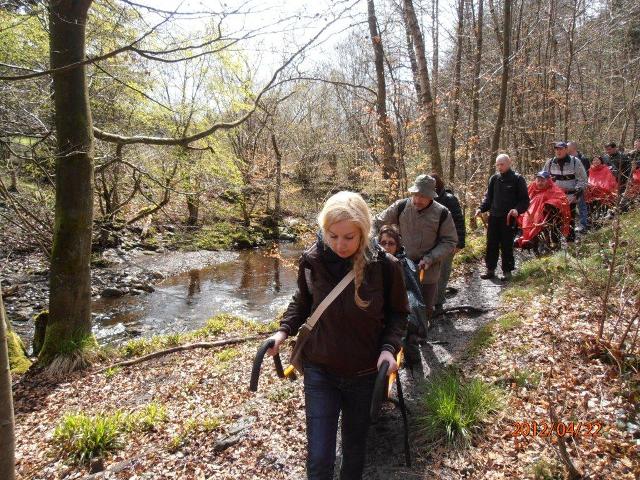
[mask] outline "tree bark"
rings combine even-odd
[[[437,133],[437,119],[434,107],[429,76],[426,59],[424,40],[415,11],[412,0],[403,0],[405,28],[409,31],[415,51],[418,73],[420,84],[420,93],[419,102],[422,112],[422,124],[431,161],[431,170],[444,177]]]
[[[512,0],[504,0],[503,46],[502,71],[500,97],[499,108],[491,144],[491,156],[489,168],[489,172],[493,172],[493,163],[500,147],[500,142],[501,132],[504,124],[506,108],[506,103],[508,90],[509,72],[509,63],[511,40],[511,6]]]
[[[281,192],[282,176],[281,172],[282,160],[282,156],[277,144],[275,134],[272,133],[271,138],[272,145],[274,150],[274,154],[276,159],[276,180],[274,200],[274,216],[278,224],[278,226],[282,217],[281,198]]]
[[[59,356],[77,353],[94,341],[91,331],[91,313],[90,263],[93,211],[93,197],[94,151],[91,114],[87,87],[85,65],[53,74],[53,80],[56,134],[57,138],[55,226],[50,272],[49,319],[43,347],[39,360],[42,365],[48,365]],[[92,2],[88,0],[76,1],[63,0],[51,2],[49,7],[51,68],[56,69],[85,59],[85,33],[88,10]],[[78,368],[83,362],[67,363],[68,369]]]
[[[15,480],[15,443],[13,402],[8,350],[8,335],[7,322],[2,299],[2,293],[0,289],[0,453],[0,478],[8,480]]]
[[[480,147],[479,124],[480,86],[480,80],[482,56],[483,36],[483,8],[484,0],[479,0],[478,7],[478,15],[475,27],[476,43],[476,47],[474,63],[472,102],[472,134],[474,150],[474,163],[478,165],[481,160]]]
[[[455,181],[456,158],[456,139],[460,108],[459,101],[460,103],[461,71],[463,40],[464,16],[464,10],[465,0],[458,0],[458,6],[457,10],[458,18],[456,35],[457,39],[456,54],[456,59],[454,69],[454,81],[453,96],[452,100],[453,104],[452,121],[449,144],[449,182]]]
[[[433,101],[437,103],[439,74],[439,0],[432,0],[432,41],[433,45],[432,60],[432,93]]]
[[[386,83],[384,69],[384,53],[381,35],[378,29],[374,1],[368,0],[368,23],[374,54],[374,61],[376,73],[376,84],[377,90],[376,103],[377,125],[383,150],[382,154],[383,166],[383,178],[397,181],[398,173],[394,155],[395,149],[386,107]]]

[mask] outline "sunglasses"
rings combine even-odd
[[[395,241],[380,241],[379,244],[384,247],[387,246],[395,246],[397,245]]]

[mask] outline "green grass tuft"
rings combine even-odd
[[[123,447],[124,415],[119,410],[112,414],[99,414],[91,417],[81,413],[77,414],[68,414],[64,416],[61,422],[54,431],[52,441],[62,455],[78,463],[89,463],[93,458],[102,457]]]
[[[456,372],[449,370],[436,375],[433,379],[427,382],[425,390],[419,399],[424,412],[417,418],[421,433],[429,443],[443,442],[456,446],[464,447],[469,445],[473,432],[488,415],[502,407],[502,395],[499,389],[478,379],[464,380]]]

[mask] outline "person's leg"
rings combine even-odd
[[[499,231],[500,220],[505,221],[504,217],[496,217],[490,215],[488,221],[485,263],[488,272],[496,270],[499,254],[500,232]]]
[[[437,292],[435,302],[435,312],[442,310],[444,304],[446,300],[445,293],[446,295],[446,289],[451,273],[454,254],[452,253],[444,259],[441,264],[440,276],[437,287]]]
[[[578,206],[580,219],[580,223],[584,231],[589,228],[589,220],[588,207],[583,195],[581,195],[578,202]]]
[[[305,364],[304,378],[305,404],[308,443],[307,452],[307,476],[309,480],[332,480],[333,476],[336,454],[336,439],[341,397],[340,391],[334,377],[327,373],[322,369],[316,366]]]
[[[567,241],[570,242],[574,242],[575,240],[575,227],[576,209],[576,205],[577,204],[574,203],[570,204],[571,218],[569,236],[568,234]]]
[[[342,417],[341,431],[342,435],[342,463],[340,471],[340,480],[361,480],[365,463],[367,430],[370,422],[370,407],[376,376],[376,374],[346,379],[342,383],[341,401]]]
[[[513,246],[516,231],[514,227],[510,225],[507,225],[506,222],[500,226],[500,237],[501,263],[503,275],[508,275],[515,267],[514,253]],[[515,219],[511,221],[515,223]]]

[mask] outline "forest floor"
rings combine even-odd
[[[453,283],[460,291],[447,306],[466,304],[489,310],[484,315],[450,314],[436,324],[422,349],[423,367],[401,373],[408,401],[413,468],[404,467],[400,414],[389,404],[369,435],[369,462],[365,478],[522,479],[564,479],[564,469],[557,450],[561,440],[577,469],[591,479],[634,479],[640,475],[639,415],[640,381],[637,357],[616,361],[594,348],[593,339],[601,290],[581,276],[577,263],[584,255],[576,248],[540,259],[523,258],[517,276],[510,285],[478,279],[479,264],[464,267]],[[122,356],[147,353],[153,344],[134,343],[97,362],[91,370],[74,374],[63,383],[52,383],[37,375],[26,375],[14,381],[18,474],[23,479],[135,478],[304,479],[305,451],[304,401],[301,383],[277,379],[270,359],[265,359],[258,393],[249,392],[248,387],[252,358],[260,340],[237,345],[172,353],[134,366],[99,370]],[[470,446],[458,449],[441,442],[428,444],[422,439],[419,422],[421,396],[431,377],[448,365],[467,378],[479,378],[500,388],[505,401],[501,409],[475,428]],[[105,432],[114,423],[113,452],[101,461],[77,465],[65,450],[63,417],[70,412],[102,417]],[[247,323],[230,321],[226,327],[215,325],[204,333],[207,340],[256,334]],[[640,229],[640,213],[626,217],[628,238],[636,239]],[[637,262],[640,257],[635,239],[624,256]],[[610,233],[594,234],[594,241],[606,248]],[[551,424],[550,409],[555,412],[555,426],[543,436],[544,424]],[[537,421],[537,435],[522,426]],[[161,345],[181,342],[176,338]]]

